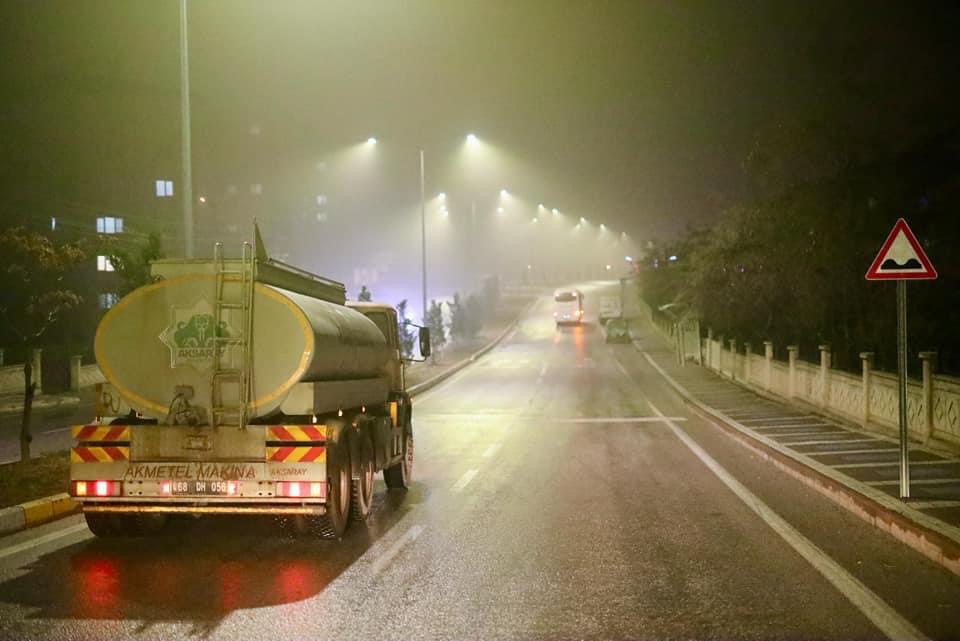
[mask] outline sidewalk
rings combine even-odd
[[[650,323],[644,322],[633,327],[634,345],[685,399],[711,421],[789,473],[799,478],[841,505],[954,571],[960,573],[960,459],[932,451],[916,443],[910,443],[911,499],[899,499],[899,449],[897,441],[885,435],[865,432],[801,407],[764,397],[691,361],[681,367],[671,344]]]

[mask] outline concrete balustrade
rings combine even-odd
[[[723,376],[770,394],[803,402],[866,428],[895,434],[898,426],[898,409],[897,376],[893,374],[874,371],[873,352],[861,352],[861,372],[859,376],[832,369],[832,353],[829,345],[819,345],[819,364],[800,361],[798,345],[787,345],[788,360],[785,364],[774,359],[774,344],[765,340],[763,357],[752,354],[752,346],[744,343],[745,355],[737,354],[737,340],[717,336],[709,330],[703,343],[704,365]],[[960,447],[960,379],[935,374],[936,352],[921,352],[922,379],[908,381],[908,425],[911,438],[924,442],[934,439]]]

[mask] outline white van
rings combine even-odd
[[[569,323],[578,324],[582,322],[584,313],[583,308],[583,295],[579,290],[574,289],[570,290],[557,290],[554,295],[555,304],[554,319],[558,327],[562,324]]]

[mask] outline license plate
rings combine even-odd
[[[172,481],[171,494],[176,495],[204,495],[225,496],[231,493],[228,488],[228,481],[218,480],[192,480],[188,481]]]

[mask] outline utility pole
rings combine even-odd
[[[180,0],[180,68],[181,90],[181,130],[183,214],[184,254],[186,258],[194,258],[194,223],[193,219],[191,149],[191,136],[189,78],[187,5],[186,0]]]
[[[428,292],[427,291],[427,252],[426,233],[425,210],[425,165],[424,150],[420,149],[420,171],[421,229],[422,253],[422,321],[426,325],[427,314],[428,310],[427,305]]]

